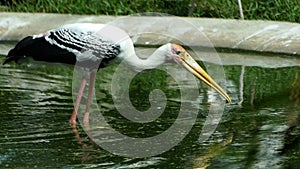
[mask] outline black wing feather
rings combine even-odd
[[[44,37],[34,38],[32,37],[34,36],[28,36],[17,43],[16,47],[10,50],[7,56],[7,58],[3,64],[5,64],[11,61],[16,61],[14,62],[18,63],[24,58],[28,57],[32,57],[34,60],[39,61],[54,62],[70,64],[75,64],[76,62],[76,58],[75,54],[59,47],[54,45],[49,44]]]
[[[5,64],[11,61],[19,62],[23,58],[27,57],[31,57],[35,60],[39,61],[54,62],[70,64],[74,65],[77,61],[82,62],[84,66],[95,65],[93,62],[101,62],[100,67],[106,66],[108,61],[116,57],[120,52],[120,46],[111,42],[105,40],[97,37],[91,32],[84,32],[72,31],[71,29],[62,28],[50,31],[46,35],[42,36],[29,36],[20,41],[15,47],[8,52],[7,58],[3,64]],[[82,54],[88,50],[89,55]]]
[[[81,61],[84,60],[84,61],[91,60],[109,60],[115,58],[120,52],[120,47],[119,45],[109,41],[97,36],[94,32],[82,32],[74,31],[70,29],[62,28],[58,29],[58,30],[50,32],[50,35],[46,38],[49,42],[67,50],[72,52],[77,53],[77,59]],[[82,53],[88,51],[92,54],[90,55],[81,55]]]

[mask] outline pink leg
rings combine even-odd
[[[96,71],[92,71],[90,75],[90,82],[89,86],[88,97],[86,105],[86,111],[84,115],[84,121],[83,119],[84,126],[88,131],[89,127],[89,118],[90,108],[92,100],[92,96],[93,94],[95,81],[96,75]]]
[[[75,126],[76,124],[76,118],[79,107],[83,93],[84,89],[85,89],[86,81],[86,77],[84,76],[83,75],[80,87],[76,100],[74,109],[71,117],[69,121],[72,126]]]

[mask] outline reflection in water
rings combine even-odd
[[[102,149],[90,141],[83,130],[79,128],[79,135],[82,140],[79,144],[71,130],[68,120],[73,108],[71,87],[73,68],[57,66],[23,65],[23,66],[11,64],[0,67],[0,168],[46,168],[174,168],[261,168],[265,167],[278,168],[295,168],[300,165],[300,116],[299,100],[300,82],[299,67],[273,68],[245,67],[243,79],[244,84],[243,91],[243,101],[242,106],[233,105],[227,105],[221,121],[211,138],[203,143],[198,142],[199,135],[208,112],[209,105],[208,101],[212,98],[206,87],[201,85],[199,97],[202,101],[198,115],[197,121],[186,138],[171,150],[158,156],[140,159],[133,159],[116,156]],[[138,80],[132,83],[131,102],[140,110],[146,110],[149,106],[148,96],[146,93],[162,86],[161,90],[166,91],[168,113],[164,113],[155,122],[143,125],[129,122],[125,119],[115,110],[111,93],[108,92],[110,87],[109,80],[112,76],[113,68],[108,68],[97,74],[97,82],[100,86],[97,92],[97,102],[100,106],[107,121],[117,130],[130,136],[140,137],[154,135],[166,129],[177,119],[180,96],[177,86],[172,83],[161,73],[154,71],[148,72],[140,76]],[[236,103],[240,101],[239,94],[241,66],[226,66],[225,69],[228,81],[227,86],[230,95]],[[150,81],[155,77],[160,77],[159,81]],[[4,57],[0,57],[1,63]]]
[[[284,123],[284,119],[282,119],[282,124],[268,124],[274,122],[271,120],[267,120],[264,122],[265,124],[261,126],[258,132],[259,146],[258,144],[255,162],[252,166],[254,167],[252,168],[270,168],[274,169],[278,168],[282,168],[282,163],[284,162],[285,156],[280,154],[284,144],[284,134],[288,127]],[[286,113],[284,112],[277,112],[280,110],[272,110],[264,109],[259,113],[266,114],[266,116],[280,116],[281,113]]]
[[[245,66],[243,66],[245,65],[241,66],[241,71],[239,81],[239,100],[238,105],[241,106],[244,100],[244,95],[243,97],[244,89],[244,80],[245,70]]]
[[[293,106],[296,107],[298,106],[300,95],[300,76],[298,71],[297,73],[296,71],[294,80],[291,85],[292,86],[291,95],[290,93],[290,98],[294,104]]]
[[[194,158],[192,163],[193,163],[192,167],[198,169],[203,169],[208,167],[211,166],[211,160],[215,157],[219,156],[226,148],[226,145],[230,144],[232,142],[233,138],[233,136],[229,136],[228,138],[220,143],[214,144],[208,146],[203,154]]]

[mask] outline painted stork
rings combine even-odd
[[[107,26],[103,24],[81,23],[77,23],[75,24],[69,24],[46,32],[41,34],[26,37],[16,44],[15,48],[11,49],[8,54],[6,59],[3,64],[13,61],[18,63],[24,59],[30,57],[37,61],[53,62],[69,64],[75,65],[76,64],[89,70],[90,81],[89,88],[88,97],[86,105],[86,114],[90,113],[89,112],[94,85],[96,73],[98,69],[107,66],[110,61],[119,58],[116,60],[123,60],[129,67],[135,71],[141,71],[147,69],[153,69],[162,64],[167,63],[175,63],[181,65],[206,84],[214,89],[226,99],[231,104],[231,99],[221,87],[203,70],[184,48],[179,45],[172,43],[168,43],[160,47],[150,56],[146,59],[139,58],[135,53],[133,42],[126,33],[118,28],[111,26],[109,28],[119,31],[124,32],[126,36],[121,41],[110,37],[113,36],[114,32],[104,36],[98,36],[96,32]],[[76,123],[76,118],[84,89],[87,82],[87,75],[83,75],[81,83],[70,122],[74,126]]]

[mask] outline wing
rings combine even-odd
[[[116,57],[120,52],[120,45],[114,43],[97,36],[96,34],[97,30],[101,29],[102,24],[70,24],[60,28],[54,29],[42,34],[27,37],[22,40],[8,53],[7,58],[4,64],[13,61],[19,62],[20,61],[27,57],[32,57],[33,59],[38,61],[55,62],[71,64],[75,64],[77,62],[89,64],[101,63],[99,67],[104,67],[108,61]]]
[[[57,29],[50,31],[47,36],[45,36],[46,41],[53,45],[57,46],[70,52],[74,53],[78,62],[86,62],[84,61],[94,62],[110,60],[116,57],[120,52],[120,46],[102,38],[97,36],[96,32],[91,31],[87,31],[84,29],[79,30],[78,26],[76,29],[62,27],[62,28]]]
[[[21,62],[27,59],[25,58],[31,57],[35,60],[37,61],[56,62],[70,64],[75,64],[76,62],[76,58],[75,54],[59,47],[54,45],[49,44],[45,39],[44,37],[39,37],[37,38],[33,36],[28,36],[17,43],[15,47],[9,51],[9,52],[6,59],[3,64],[5,64],[9,62],[14,61],[17,63],[23,63]]]

